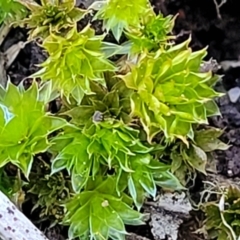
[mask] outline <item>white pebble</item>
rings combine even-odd
[[[228,94],[229,98],[232,103],[236,103],[240,96],[240,89],[239,87],[235,87],[231,89],[228,91]]]

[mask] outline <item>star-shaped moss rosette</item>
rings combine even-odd
[[[45,111],[46,104],[49,102],[49,96],[47,93],[51,91],[51,84],[47,87],[39,89],[35,81],[32,86],[27,90],[24,90],[23,85],[18,86],[8,83],[6,90],[1,89],[0,102],[0,168],[10,162],[20,168],[26,176],[28,176],[33,162],[34,155],[45,151],[49,148],[50,144],[48,141],[48,135],[68,124],[64,119],[55,117]]]
[[[124,240],[127,233],[124,224],[133,225],[144,225],[144,215],[140,213],[132,208],[132,201],[123,191],[119,196],[113,187],[115,183],[115,179],[112,177],[103,178],[99,176],[94,180],[89,180],[85,190],[71,198],[65,205],[67,210],[65,217],[65,224],[70,226],[68,233],[70,239],[73,239],[77,237],[80,239],[93,239],[97,240],[110,239],[115,239]]]
[[[132,171],[129,166],[130,163],[129,156],[134,156],[140,154],[144,159],[144,155],[149,153],[150,149],[145,146],[137,139],[138,131],[126,126],[121,122],[111,119],[110,120],[101,122],[87,122],[87,123],[83,130],[76,128],[65,128],[64,132],[53,138],[52,142],[52,146],[50,150],[56,156],[53,161],[52,168],[53,173],[66,168],[72,177],[72,183],[75,191],[78,192],[84,187],[89,177],[93,177],[100,172],[104,175],[108,169],[122,168],[125,171]]]
[[[139,132],[132,128],[127,126],[119,121],[114,120],[102,121],[104,122],[90,123],[82,129],[65,128],[65,132],[52,139],[52,146],[50,150],[54,155],[52,166],[52,173],[67,169],[72,179],[73,188],[77,193],[86,188],[86,183],[90,178],[94,179],[98,175],[107,176],[109,171],[113,171],[116,178],[115,184],[111,187],[119,192],[122,187],[127,188],[130,193],[137,208],[140,209],[146,196],[150,195],[155,198],[157,190],[157,185],[167,187],[172,189],[181,188],[178,180],[169,172],[170,166],[162,163],[157,160],[152,159],[150,153],[152,149],[143,145],[138,138]]]
[[[58,33],[62,29],[68,29],[75,26],[76,22],[83,18],[87,11],[76,7],[75,6],[76,0],[40,0],[41,4],[39,4],[33,0],[17,0],[29,10],[30,10],[30,14],[28,18],[25,19],[20,22],[21,26],[26,24],[28,29],[30,29],[29,34],[29,38],[32,39],[38,37],[45,39],[50,33]]]
[[[94,20],[98,19],[103,21],[103,26],[107,31],[107,32],[111,30],[116,40],[119,41],[123,31],[127,29],[132,26],[136,27],[140,26],[140,20],[142,16],[146,15],[149,11],[153,11],[148,0],[137,0],[133,2],[128,0],[121,0],[123,1],[116,0],[105,0],[103,1],[97,1],[92,4],[89,8],[91,8],[98,11],[94,17]]]
[[[102,42],[104,36],[96,36],[94,31],[88,24],[81,32],[77,32],[76,27],[72,28],[65,36],[61,36],[53,34],[46,38],[42,45],[47,51],[49,55],[48,59],[39,66],[43,67],[36,73],[31,76],[34,77],[38,77],[45,81],[52,80],[54,88],[60,91],[68,100],[72,97],[76,100],[78,104],[81,102],[85,94],[92,94],[90,87],[90,82],[95,81],[101,84],[105,85],[104,72],[109,71],[114,71],[115,69],[114,65],[109,61],[103,51],[104,42]]]
[[[172,33],[171,32],[173,28],[175,20],[176,17],[169,16],[165,17],[161,14],[156,15],[153,11],[151,14],[147,14],[146,16],[142,18],[141,25],[141,27],[137,28],[132,28],[128,31],[126,31],[126,35],[130,41],[129,42],[131,45],[131,52],[134,53],[139,53],[147,51],[154,51],[158,50],[161,46],[165,45],[170,44],[169,40],[176,38],[168,34]]]
[[[97,111],[102,115],[102,119],[109,118],[111,117],[116,119],[121,120],[126,124],[130,123],[132,119],[131,119],[130,115],[131,109],[130,102],[130,98],[132,90],[126,87],[124,82],[120,79],[115,78],[113,73],[106,73],[105,78],[107,87],[104,87],[94,82],[90,83],[91,90],[95,93],[92,95],[85,95],[80,105],[69,106],[65,109],[62,109],[62,115],[66,115],[72,118],[70,122],[79,126],[83,127],[87,122],[92,121],[92,118]]]
[[[213,99],[223,95],[215,92],[212,86],[218,79],[218,76],[213,76],[212,71],[200,73],[200,65],[204,56],[206,55],[206,49],[194,52],[188,47],[190,39],[183,43],[165,49],[165,47],[160,49],[156,53],[141,54],[139,60],[136,64],[132,64],[131,69],[126,75],[120,76],[125,82],[127,87],[135,90],[131,97],[131,101],[132,115],[139,117],[150,143],[157,133],[163,132],[166,138],[171,141],[176,138],[180,138],[187,143],[187,138],[193,139],[194,133],[192,129],[192,124],[208,124],[208,116],[216,115],[220,114],[217,106]]]

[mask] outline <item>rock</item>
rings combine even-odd
[[[180,193],[173,193],[167,192],[169,193],[162,194],[158,196],[158,200],[155,202],[146,203],[151,206],[146,212],[150,212],[151,219],[149,224],[153,228],[151,230],[155,240],[178,240],[178,230],[181,223],[183,223],[183,220],[190,217],[189,213],[192,209],[191,204],[186,196],[184,192]]]
[[[170,192],[159,196],[157,204],[157,206],[162,208],[165,210],[177,213],[180,213],[185,215],[188,216],[190,211],[192,210],[192,208],[191,204],[186,196],[184,192],[180,193],[170,193]]]
[[[173,214],[169,214],[165,211],[162,209],[161,209],[157,212],[155,212],[151,214],[151,218],[150,225],[152,228],[152,233],[154,237],[155,240],[166,240],[164,239],[171,240],[177,240],[178,238],[178,230],[179,226],[183,221],[182,219],[178,218],[178,216]]]
[[[224,71],[225,72],[231,68],[233,68],[240,67],[240,61],[238,60],[226,60],[221,62],[220,63],[220,64],[222,68]]]
[[[130,234],[126,236],[126,240],[150,240],[148,238],[140,236],[136,234],[132,233],[130,233]]]
[[[229,98],[232,103],[236,103],[238,100],[240,96],[240,89],[239,87],[235,87],[231,89],[228,91],[228,94]]]
[[[221,114],[222,116],[221,118],[217,117],[212,117],[211,119],[213,120],[214,126],[221,128],[225,128],[227,126],[230,128],[234,127],[234,128],[238,127],[236,128],[240,127],[240,112],[239,105],[230,101],[230,98],[227,93],[226,95],[222,97],[217,99],[217,103],[220,109]]]

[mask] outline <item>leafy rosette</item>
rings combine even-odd
[[[176,19],[171,16],[163,17],[163,15],[162,14],[156,15],[153,11],[152,13],[147,15],[142,19],[141,26],[140,28],[132,28],[128,31],[126,32],[126,36],[130,39],[129,43],[131,44],[131,52],[136,53],[140,53],[146,51],[155,51],[157,50],[164,45],[166,45],[170,44],[169,40],[174,38],[175,37],[169,35],[171,32],[173,28],[175,20]]]
[[[90,81],[95,81],[105,85],[104,76],[104,71],[113,71],[115,68],[112,63],[108,60],[103,52],[104,43],[102,41],[104,36],[95,36],[94,30],[88,25],[81,32],[77,32],[76,26],[64,36],[61,36],[52,34],[43,42],[43,46],[49,54],[48,60],[41,64],[42,69],[33,75],[33,77],[40,77],[43,81],[52,80],[54,88],[60,91],[69,101],[70,95],[80,104],[81,101],[85,94],[92,94],[90,87]]]
[[[185,42],[166,49],[162,48],[154,53],[142,54],[137,64],[131,64],[131,70],[127,74],[121,76],[127,87],[134,90],[134,92],[131,97],[131,101],[132,115],[139,117],[150,142],[157,133],[163,132],[167,140],[171,141],[177,138],[181,139],[187,143],[187,138],[193,139],[194,131],[193,133],[192,124],[208,124],[208,116],[218,115],[220,114],[217,106],[213,99],[223,94],[215,92],[212,86],[218,79],[217,75],[214,76],[211,71],[207,72],[200,72],[200,67],[203,58],[206,54],[206,49],[194,52],[188,47],[190,39]]]
[[[29,29],[29,36],[31,39],[36,37],[40,37],[44,39],[51,33],[59,33],[63,29],[68,29],[75,26],[76,22],[83,18],[87,10],[80,9],[75,6],[75,0],[41,0],[41,5],[34,1],[17,0],[31,12],[29,17],[21,21],[21,24],[26,24]]]
[[[26,176],[28,176],[32,165],[34,155],[45,151],[49,148],[50,144],[48,141],[48,135],[68,124],[63,119],[52,116],[49,113],[45,112],[45,107],[49,100],[51,89],[51,83],[38,90],[37,82],[34,82],[32,86],[26,91],[22,85],[17,87],[10,83],[7,86],[6,90],[1,89],[0,98],[0,168],[10,162],[20,168]]]
[[[71,116],[71,123],[75,124],[78,126],[84,126],[87,122],[92,120],[92,116],[97,112],[101,115],[103,119],[111,117],[117,119],[122,120],[125,124],[130,123],[132,119],[129,115],[131,111],[130,101],[130,97],[132,90],[126,87],[125,83],[123,81],[112,76],[114,74],[106,74],[105,78],[107,87],[100,86],[100,85],[93,82],[92,81],[90,86],[91,90],[95,93],[92,95],[85,95],[80,105],[68,106],[68,108],[61,110],[64,112],[61,114]]]
[[[111,31],[118,42],[124,30],[128,29],[131,27],[139,27],[141,18],[146,15],[150,11],[152,11],[151,7],[148,0],[138,0],[133,2],[127,0],[123,0],[120,2],[117,0],[106,0],[102,1],[97,1],[93,3],[90,7],[97,11],[96,16],[95,14],[94,20],[97,19],[103,20],[103,26],[107,31]]]
[[[144,224],[143,219],[144,215],[131,208],[132,203],[131,199],[127,195],[123,193],[119,196],[113,187],[115,183],[115,178],[109,177],[105,180],[98,177],[95,181],[89,180],[87,185],[85,191],[75,195],[66,205],[67,213],[65,219],[65,224],[70,226],[68,234],[71,239],[78,237],[81,239],[92,239],[96,240],[109,239],[109,238],[114,239],[124,240],[127,233],[124,224],[133,225],[140,225]]]
[[[89,178],[95,179],[98,174],[106,175],[110,172],[116,176],[115,189],[119,192],[122,186],[128,187],[128,190],[138,208],[142,206],[143,201],[146,196],[150,195],[154,197],[156,194],[156,185],[172,188],[177,188],[180,186],[176,178],[167,171],[171,167],[152,159],[149,153],[152,149],[143,145],[138,138],[138,131],[131,128],[118,121],[110,120],[108,121],[91,123],[82,130],[78,129],[66,128],[64,132],[53,139],[52,142],[51,152],[58,153],[53,159],[52,168],[52,174],[66,168],[71,175],[73,188],[76,192],[80,192],[86,185]]]

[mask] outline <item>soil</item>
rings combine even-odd
[[[191,33],[191,47],[195,50],[208,46],[208,53],[206,60],[212,58],[216,59],[219,63],[226,60],[240,60],[240,9],[238,6],[238,1],[232,0],[227,0],[218,11],[213,0],[151,0],[156,12],[161,11],[164,15],[171,14],[173,15],[178,14],[173,34],[178,35],[178,42],[185,40]],[[223,117],[215,117],[210,120],[211,125],[225,130],[221,140],[232,145],[229,150],[216,152],[215,156],[217,163],[217,174],[225,176],[228,178],[240,177],[240,100],[232,104],[227,95],[217,100]],[[38,45],[37,43],[31,42],[24,47],[20,52],[18,56],[6,73],[11,77],[11,81],[17,84],[39,69],[36,65],[44,61],[47,56]],[[193,240],[204,239],[203,235],[198,235],[193,232],[201,226],[203,216],[201,213],[193,212],[190,218],[181,225],[179,233],[179,240],[189,239]],[[234,67],[224,72],[221,68],[218,74],[225,74],[216,88],[226,91],[240,85],[240,67]],[[5,51],[11,45],[20,41],[26,41],[28,32],[24,29],[16,28],[11,30],[1,47],[0,51]],[[59,240],[66,239],[66,231],[60,227],[56,227],[49,231],[47,223],[39,226],[46,234],[50,240]],[[144,227],[138,228],[128,228],[128,230],[148,239],[153,239],[149,224]],[[29,206],[24,205],[23,210],[30,219],[34,218],[30,213]],[[202,186],[199,180],[200,185],[193,189],[198,192]]]

